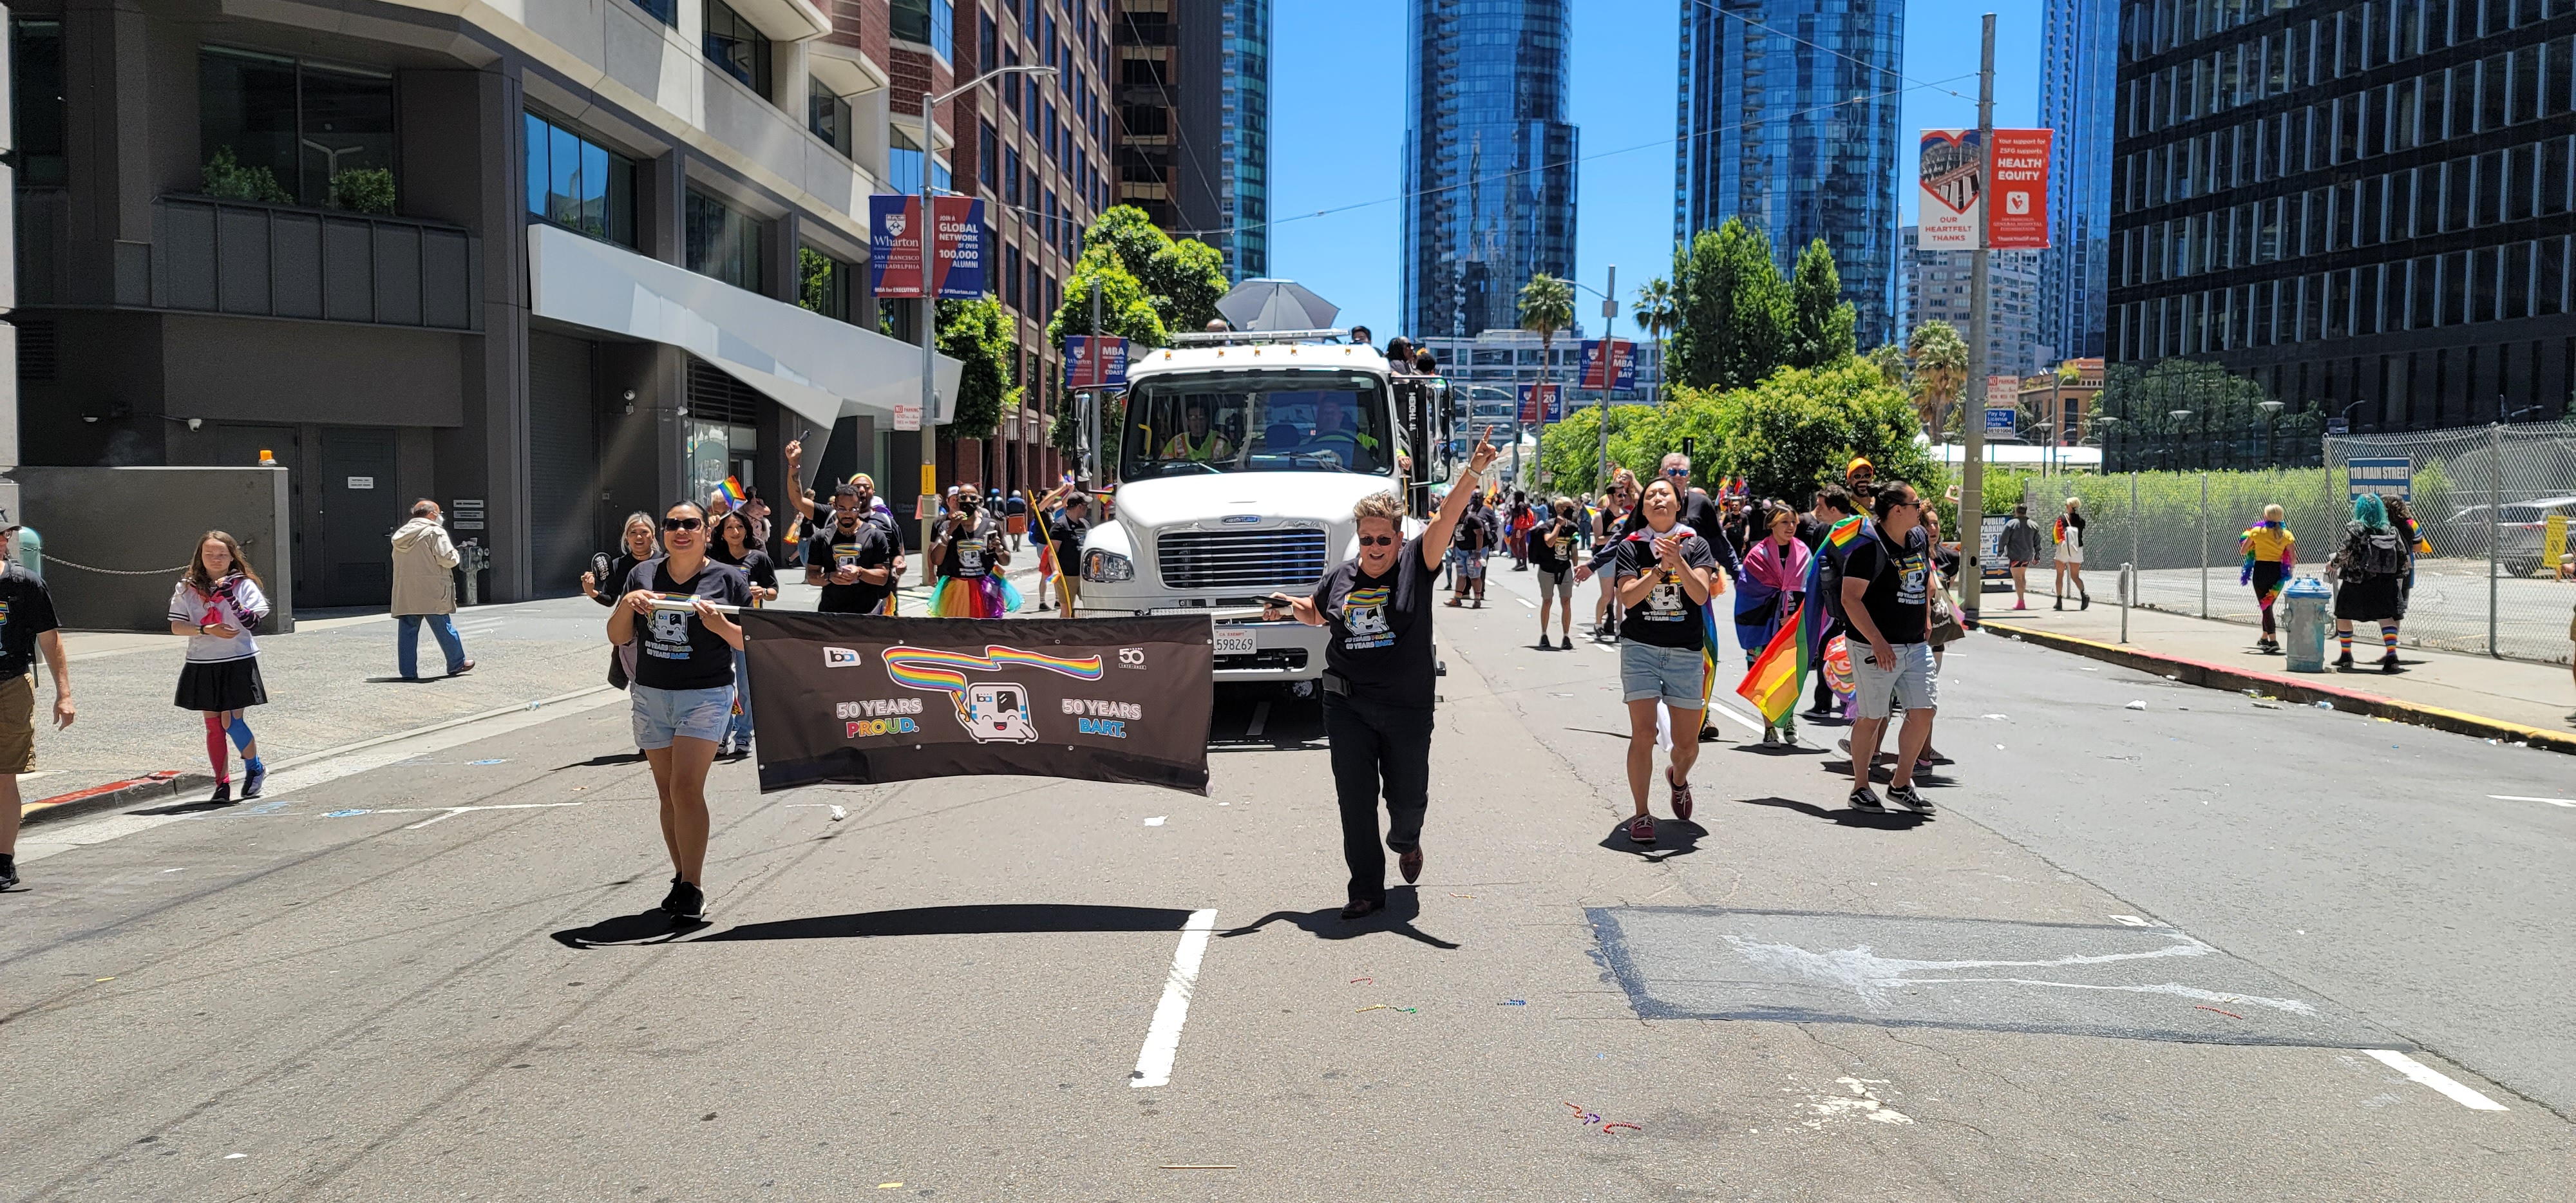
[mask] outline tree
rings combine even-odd
[[[1145,285],[1130,271],[1112,247],[1094,246],[1085,250],[1066,282],[1064,300],[1046,328],[1049,344],[1060,351],[1068,335],[1091,333],[1091,289],[1096,280],[1102,287],[1100,334],[1124,337],[1140,348],[1164,345],[1168,331]]]
[[[1940,495],[1947,478],[1925,445],[1916,441],[1921,428],[1908,398],[1870,365],[1850,360],[1815,370],[1785,369],[1752,387],[1728,394],[1717,408],[1715,461],[1725,474],[1744,477],[1755,495],[1802,502],[1813,489],[1842,480],[1845,466],[1855,455],[1871,459],[1881,481],[1904,480],[1926,495]]]
[[[1893,344],[1882,344],[1862,358],[1880,371],[1883,380],[1888,386],[1905,391],[1910,397],[1912,390],[1911,371],[1903,349]]]
[[[1216,303],[1229,288],[1220,253],[1196,240],[1172,241],[1136,206],[1120,205],[1102,214],[1084,234],[1082,260],[1087,263],[1095,253],[1107,254],[1139,285],[1163,331],[1200,329],[1217,316]],[[1050,338],[1060,349],[1063,333],[1082,333],[1088,329],[1089,297],[1087,284],[1079,292],[1068,283],[1064,301],[1050,326]],[[1158,346],[1163,336],[1158,332],[1154,341]]]
[[[1783,364],[1792,337],[1789,289],[1778,273],[1767,235],[1732,217],[1717,232],[1701,231],[1686,248],[1677,248],[1673,279],[1681,296],[1679,317],[1669,356],[1679,370],[1667,372],[1693,387],[1725,389],[1750,386]]]
[[[1646,282],[1638,291],[1632,307],[1632,316],[1641,330],[1659,343],[1658,364],[1668,364],[1666,338],[1676,327],[1679,317],[1679,294],[1666,278],[1658,277]],[[1669,373],[1668,367],[1661,375],[1668,383]]]
[[[1517,303],[1520,328],[1540,334],[1542,342],[1542,382],[1550,382],[1554,379],[1552,345],[1557,331],[1573,324],[1573,291],[1569,282],[1542,271],[1535,273],[1519,292]]]
[[[952,432],[959,437],[988,438],[996,429],[1003,411],[1016,407],[1019,390],[1014,378],[1020,348],[1010,334],[1015,325],[994,298],[988,295],[972,299],[943,299],[938,304],[938,349],[964,366],[953,410]]]
[[[1828,244],[1818,237],[1799,255],[1791,285],[1792,320],[1787,357],[1789,366],[1817,369],[1855,354],[1856,308],[1840,298],[1839,272]]]
[[[1949,405],[1955,400],[1969,370],[1969,350],[1955,327],[1944,321],[1934,320],[1918,325],[1909,340],[1909,355],[1916,384],[1915,403],[1924,426],[1938,438],[1945,429]]]

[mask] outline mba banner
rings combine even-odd
[[[872,291],[880,298],[918,298],[923,295],[922,254],[924,224],[920,197],[909,195],[873,195],[869,198]],[[983,295],[985,285],[983,201],[965,197],[935,197],[932,204],[937,223],[932,285],[940,298],[973,298]]]
[[[827,782],[858,784],[971,775],[1045,776],[1160,786],[1205,794],[1208,780],[1205,742],[1213,704],[1212,627],[1204,616],[1130,617],[1076,620],[942,620],[756,610],[743,612],[752,703],[763,724],[757,757],[762,792]]]
[[[1560,386],[1552,383],[1540,384],[1525,383],[1517,386],[1519,406],[1519,420],[1525,427],[1564,420],[1563,400]]]
[[[1593,339],[1581,341],[1581,371],[1579,387],[1595,390],[1607,389],[1632,389],[1636,387],[1636,343],[1621,339]]]
[[[1129,345],[1125,337],[1107,336],[1068,335],[1065,340],[1065,367],[1067,387],[1079,389],[1094,388],[1119,388],[1125,386]]]

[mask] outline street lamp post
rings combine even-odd
[[[936,294],[933,269],[938,247],[938,225],[934,210],[932,167],[935,153],[934,107],[1006,74],[1056,76],[1058,68],[1032,64],[999,67],[935,96],[925,89],[921,94],[920,198],[921,236],[921,417],[920,434],[922,478],[919,487],[923,495],[936,496],[935,422]],[[932,579],[936,569],[928,554],[933,541],[933,504],[921,516],[921,544],[925,584]]]

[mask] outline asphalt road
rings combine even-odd
[[[1939,819],[1849,814],[1826,751],[1761,752],[1737,723],[1701,758],[1699,829],[1668,823],[1656,849],[1629,846],[1613,655],[1533,649],[1526,575],[1503,573],[1485,611],[1439,611],[1446,662],[1425,878],[1382,918],[1346,926],[1330,776],[1311,704],[1229,694],[1212,731],[1213,796],[1005,777],[756,794],[748,764],[719,766],[708,926],[678,933],[645,916],[668,877],[620,696],[511,716],[281,773],[261,805],[40,827],[27,891],[0,897],[0,1022],[12,1087],[0,1101],[0,1199],[844,1199],[862,1195],[995,1199],[2528,1199],[2557,1196],[2576,1157],[2576,1055],[2563,1029],[2573,808],[2486,796],[2562,798],[2560,758],[2316,711],[2274,711],[1980,635],[1948,663]],[[1148,1031],[1175,991],[1188,1001],[1162,1086]],[[2417,1063],[2497,1110],[2475,1110],[2400,1071]]]

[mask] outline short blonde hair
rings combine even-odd
[[[2267,521],[2283,521],[2285,517],[2285,512],[2282,506],[2275,504],[2267,504],[2263,511],[2263,518]]]
[[[1383,519],[1399,526],[1406,511],[1406,505],[1401,495],[1393,491],[1383,491],[1365,497],[1355,504],[1353,514],[1355,522],[1363,522],[1370,519]]]

